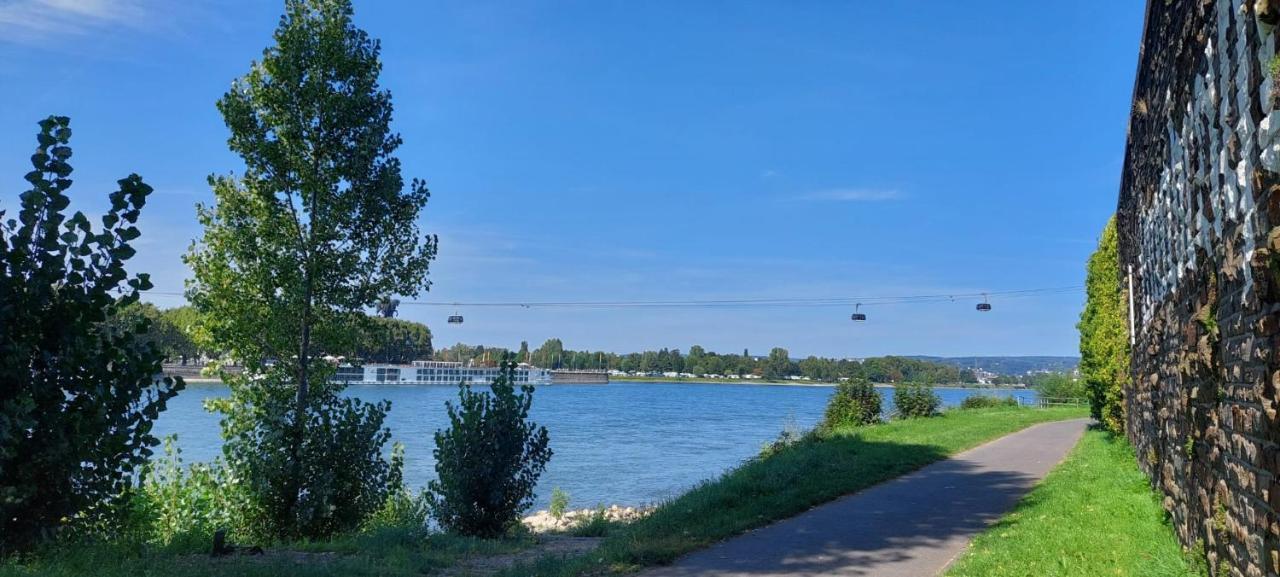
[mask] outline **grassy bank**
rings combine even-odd
[[[531,537],[497,541],[466,538],[437,533],[424,537],[416,532],[388,530],[372,533],[347,536],[325,542],[288,544],[268,548],[260,555],[234,555],[216,558],[210,557],[207,550],[184,547],[156,548],[115,544],[62,544],[30,555],[26,558],[0,561],[0,577],[77,577],[91,575],[98,577],[180,576],[205,577],[407,577],[433,573],[471,558],[509,554],[535,545]]]
[[[648,518],[612,532],[594,554],[571,559],[550,559],[511,570],[506,575],[571,575],[626,572],[645,566],[669,563],[679,556],[756,527],[803,512],[809,508],[906,473],[969,448],[1038,423],[1086,416],[1087,410],[1074,408],[1035,409],[1025,408],[1000,408],[948,412],[937,418],[901,421],[870,427],[841,429],[821,435],[812,435],[765,458],[754,460],[663,505]]]
[[[1189,565],[1170,527],[1164,520],[1164,512],[1156,495],[1149,488],[1146,477],[1138,470],[1131,447],[1126,442],[1101,431],[1090,430],[1064,462],[1018,504],[1015,510],[975,540],[968,552],[946,573],[950,577],[1009,577],[1031,575],[1066,577],[1090,577],[1098,575],[1154,576],[1202,576],[1202,570]]]
[[[645,566],[668,563],[680,555],[900,475],[953,454],[1037,423],[1085,416],[1084,409],[998,408],[947,412],[941,417],[838,430],[819,435],[810,435],[703,484],[660,507],[654,514],[629,526],[610,525],[600,528],[605,538],[596,552],[576,557],[549,557],[505,571],[509,575],[571,575],[627,572]],[[110,577],[153,575],[300,577],[333,576],[401,576],[435,574],[470,560],[520,553],[521,559],[537,559],[544,547],[531,537],[490,541],[435,534],[424,537],[414,531],[394,529],[344,537],[327,542],[281,544],[260,555],[211,559],[202,544],[167,548],[130,545],[64,545],[23,558],[0,561],[0,577],[99,575]]]

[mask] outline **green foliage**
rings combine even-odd
[[[252,376],[227,376],[232,396],[208,401],[209,407],[223,415],[224,459],[243,487],[250,510],[261,514],[242,525],[247,535],[258,539],[283,538],[322,538],[357,528],[370,515],[379,510],[390,496],[402,491],[403,454],[395,450],[389,462],[381,452],[392,435],[383,424],[391,402],[369,403],[340,394],[342,386],[321,380],[312,387],[302,411],[305,435],[297,439],[293,422],[296,394],[289,374],[279,370],[271,370]]]
[[[353,25],[350,0],[288,0],[271,48],[217,103],[230,132],[229,147],[244,161],[244,175],[210,177],[217,205],[196,208],[205,234],[185,256],[195,275],[188,294],[200,313],[200,330],[246,366],[243,375],[227,378],[232,396],[214,405],[222,414],[225,460],[264,516],[251,529],[280,537],[321,537],[356,526],[397,490],[398,467],[384,459],[381,449],[390,435],[382,426],[389,403],[369,404],[341,395],[341,386],[327,382],[334,368],[324,356],[353,356],[367,318],[363,313],[394,294],[413,296],[428,287],[427,269],[436,252],[436,237],[421,235],[415,223],[429,196],[425,183],[415,179],[406,191],[395,153],[402,139],[390,130],[391,94],[379,87],[379,44]]]
[[[426,536],[431,507],[426,492],[414,493],[405,489],[396,491],[391,491],[382,507],[369,516],[361,526],[361,532],[368,533],[394,532],[421,537]],[[395,451],[399,452],[403,449],[397,444]]]
[[[536,482],[552,455],[547,430],[527,419],[532,404],[534,387],[525,384],[517,393],[514,383],[516,362],[504,359],[498,376],[486,392],[475,392],[466,384],[460,385],[458,403],[449,402],[446,406],[451,426],[434,434],[437,479],[429,483],[432,514],[442,527],[467,536],[494,537],[503,535],[518,524],[520,513],[532,506]]]
[[[429,360],[433,357],[432,334],[426,324],[387,317],[369,317],[354,355],[366,362],[405,364],[418,360]]]
[[[206,550],[218,528],[239,528],[245,519],[248,506],[234,479],[220,461],[185,465],[173,436],[164,440],[164,458],[148,463],[142,471],[140,485],[129,493],[130,528],[136,533],[130,537],[143,544],[175,547],[187,550]]]
[[[116,319],[153,285],[144,273],[130,279],[123,265],[136,253],[130,243],[141,235],[135,224],[152,189],[135,174],[118,181],[119,189],[108,195],[110,206],[97,233],[82,212],[67,218],[71,147],[68,117],[51,117],[41,121],[36,152],[31,158],[34,169],[25,176],[32,188],[20,195],[18,218],[5,220],[5,211],[0,210],[0,541],[0,552],[28,547],[57,532],[68,520],[88,525],[110,525],[133,470],[143,464],[158,441],[150,433],[154,420],[183,386],[182,379],[157,381],[163,355],[144,337],[151,329],[149,319],[138,317],[124,324]]]
[[[1070,375],[1058,373],[1048,373],[1039,375],[1032,381],[1031,386],[1036,389],[1041,397],[1049,399],[1086,399],[1089,395],[1089,390],[1084,380],[1075,378]]]
[[[1013,397],[1001,397],[981,395],[972,395],[961,401],[960,409],[977,409],[1001,407],[1014,407],[1019,406],[1018,400]]]
[[[149,324],[150,328],[146,334],[140,336],[144,342],[152,343],[161,353],[167,361],[174,362],[197,358],[201,352],[190,332],[181,322],[189,322],[189,314],[192,310],[190,306],[173,309],[162,310],[149,303],[137,302],[122,309],[110,323],[113,329],[117,329],[134,326],[144,318]]]
[[[570,499],[568,494],[558,487],[555,487],[552,492],[548,513],[555,519],[558,520],[562,518],[569,505]]]
[[[775,347],[770,352],[765,362],[763,374],[764,378],[768,380],[779,380],[796,373],[796,369],[789,357],[789,352],[785,348]]]
[[[894,404],[900,418],[908,419],[913,418],[931,417],[938,414],[941,404],[941,400],[934,390],[932,386],[921,384],[904,384],[894,386]]]
[[[1125,425],[1124,389],[1129,380],[1129,347],[1127,293],[1122,283],[1122,272],[1120,268],[1116,224],[1114,216],[1104,229],[1097,249],[1089,259],[1086,278],[1086,303],[1077,326],[1080,332],[1081,372],[1090,402],[1093,416],[1112,432],[1123,433]]]
[[[841,382],[837,387],[828,402],[822,423],[823,427],[850,426],[859,426],[880,422],[882,407],[882,399],[880,394],[868,380],[857,378],[852,378]]]
[[[614,525],[608,520],[605,507],[601,503],[592,513],[590,517],[581,521],[570,529],[569,533],[573,536],[578,537],[605,537],[610,533]]]

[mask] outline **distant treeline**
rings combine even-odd
[[[596,351],[578,351],[565,349],[560,339],[549,339],[536,349],[530,350],[527,342],[522,342],[519,350],[514,351],[501,347],[470,346],[462,343],[437,350],[435,360],[494,362],[508,352],[514,352],[519,360],[544,368],[576,370],[615,370],[640,373],[685,373],[700,376],[710,375],[741,376],[752,375],[768,379],[801,376],[816,380],[833,381],[853,377],[861,377],[877,383],[917,382],[922,383],[975,383],[977,379],[972,371],[939,363],[895,356],[869,358],[861,361],[810,356],[798,361],[791,359],[786,348],[774,348],[766,355],[753,357],[747,349],[740,354],[724,354],[706,351],[702,346],[693,345],[686,354],[677,349],[664,349],[625,354]]]
[[[120,326],[134,326],[143,318],[150,320],[150,328],[142,338],[153,343],[169,363],[195,362],[202,359],[217,359],[223,355],[223,351],[201,334],[198,314],[191,305],[161,309],[149,303],[139,302],[131,305],[113,319],[112,324]],[[369,362],[402,363],[431,358],[433,354],[431,331],[425,324],[393,318],[369,316],[365,328],[348,351],[327,351],[325,353]]]

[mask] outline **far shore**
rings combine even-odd
[[[823,387],[828,388],[837,386],[838,382],[818,381],[781,381],[757,379],[717,379],[692,377],[643,377],[637,376],[611,377],[609,381],[621,383],[629,382],[663,384],[711,384],[801,387]],[[1003,385],[991,385],[956,383],[936,384],[932,387],[943,389],[963,389],[1020,390],[1030,390],[1030,387],[1015,387]],[[187,384],[223,384],[223,381],[215,377],[183,378]],[[893,388],[895,384],[881,383],[873,383],[876,388]],[[566,383],[545,386],[560,386],[570,385],[574,383]],[[443,386],[441,385],[426,385],[430,386]]]

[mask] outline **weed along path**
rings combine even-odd
[[[673,565],[653,569],[641,574],[647,577],[728,576],[759,577],[770,576],[847,575],[881,577],[924,577],[938,574],[965,549],[970,540],[1008,511],[1072,449],[1086,428],[1087,418],[1039,424],[930,465],[919,470],[678,559]]]

